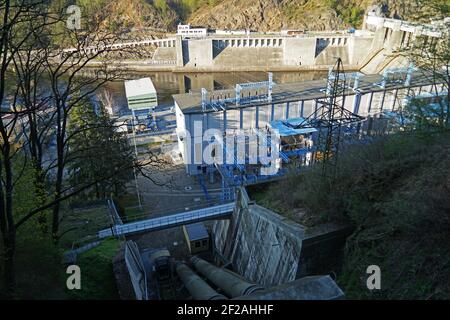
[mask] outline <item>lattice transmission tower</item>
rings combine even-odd
[[[343,128],[347,128],[352,124],[364,120],[364,118],[346,109],[345,104],[346,93],[350,92],[353,89],[347,85],[346,77],[343,66],[342,60],[338,58],[334,66],[330,69],[327,80],[326,93],[324,97],[316,99],[316,110],[295,128],[300,128],[313,127],[319,130],[318,138],[316,146],[317,148],[316,157],[322,164],[322,176],[335,176],[339,151],[343,133]]]

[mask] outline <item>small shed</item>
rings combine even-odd
[[[196,224],[191,224],[183,226],[183,231],[191,254],[195,254],[209,250],[209,235],[205,226],[203,223],[194,223]]]
[[[148,78],[141,78],[141,79],[125,81],[125,90],[128,104],[128,108],[133,111],[139,110],[152,109],[158,105],[157,97],[157,93],[151,79],[147,77]]]

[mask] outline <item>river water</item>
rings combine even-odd
[[[154,84],[158,97],[158,104],[173,104],[172,94],[186,93],[190,90],[197,91],[204,87],[208,90],[226,89],[233,88],[235,84],[251,82],[264,81],[268,79],[268,72],[239,72],[217,73],[182,73],[160,72],[136,72],[126,74],[126,79],[136,79],[146,77],[150,77]],[[303,81],[320,79],[326,77],[326,72],[273,72],[273,79],[275,83],[282,83]],[[125,92],[124,81],[114,81],[106,84],[105,89],[111,92],[114,99],[114,104],[113,109],[115,114],[125,113],[128,111]]]

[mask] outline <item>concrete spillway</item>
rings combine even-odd
[[[218,287],[224,290],[226,294],[233,298],[243,296],[249,295],[264,288],[256,284],[250,283],[237,276],[232,273],[221,268],[219,268],[209,263],[204,260],[197,257],[192,257],[191,261],[196,269]]]
[[[228,298],[218,293],[212,288],[194,272],[183,263],[179,263],[176,267],[176,270],[183,283],[189,292],[195,300],[223,300]]]

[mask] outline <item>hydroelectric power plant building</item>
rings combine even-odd
[[[327,79],[302,82],[277,84],[272,81],[270,73],[269,80],[264,82],[240,84],[235,89],[195,92],[174,95],[179,150],[182,155],[188,174],[195,175],[210,172],[220,168],[204,162],[202,155],[209,142],[201,139],[207,129],[218,129],[223,135],[217,138],[232,139],[233,135],[243,131],[256,134],[273,129],[286,133],[305,118],[316,115],[320,101],[326,98]],[[435,95],[436,88],[431,85],[429,77],[411,66],[403,69],[386,69],[382,75],[364,75],[360,73],[347,73],[344,105],[346,109],[368,120],[358,123],[358,132],[363,133],[371,130],[371,117],[379,115],[386,111],[394,111],[404,107],[409,98],[424,96]],[[308,155],[312,148],[315,129],[307,131],[292,131],[291,135],[304,141],[297,147],[303,151],[293,155],[301,158],[303,162],[308,161]],[[284,145],[277,145],[281,150],[279,164],[289,161],[288,150],[282,150]],[[441,92],[445,88],[439,84],[437,91]],[[197,130],[193,130],[196,123]],[[201,130],[197,129],[201,123]]]

